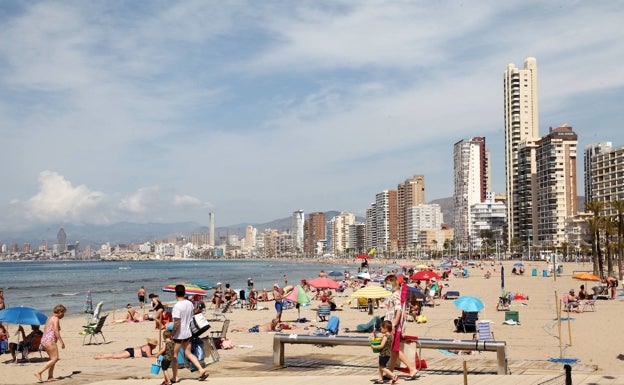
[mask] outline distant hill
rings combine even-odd
[[[437,204],[441,207],[441,211],[443,215],[443,219],[446,224],[450,227],[452,227],[454,223],[454,214],[455,216],[454,207],[454,197],[448,197],[446,198],[442,198],[430,201],[429,204]]]

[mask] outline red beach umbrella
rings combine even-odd
[[[324,277],[318,277],[309,281],[308,282],[309,285],[317,289],[338,289],[341,285],[337,282],[331,279]]]
[[[434,278],[439,281],[440,277],[436,272],[427,270],[422,270],[413,274],[410,278],[413,280],[421,280],[428,281]]]
[[[355,258],[360,259],[367,259],[371,257],[367,254],[360,254],[355,257]]]

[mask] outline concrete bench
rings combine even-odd
[[[441,349],[471,351],[491,351],[497,353],[497,374],[502,375],[509,374],[508,370],[506,352],[506,341],[480,340],[464,340],[460,341],[449,339],[418,338],[417,340],[408,343],[416,343],[420,348],[427,349]],[[323,336],[292,334],[279,333],[274,335],[273,344],[273,358],[274,366],[284,367],[284,362],[285,344],[341,345],[354,346],[370,346],[369,337]]]

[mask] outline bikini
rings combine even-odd
[[[129,358],[134,358],[135,356],[135,348],[126,348],[125,351],[129,353]],[[142,357],[147,358],[148,356],[146,352],[141,348],[140,347],[141,355]]]

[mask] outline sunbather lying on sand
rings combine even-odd
[[[128,348],[120,352],[112,353],[99,354],[94,356],[94,359],[120,359],[140,357],[149,358],[155,357],[153,351],[159,343],[155,339],[147,338],[147,344],[138,347],[132,348]]]
[[[245,332],[254,333],[263,332],[280,331],[282,327],[280,327],[277,319],[272,319],[271,321],[261,325],[255,325],[248,329],[242,327],[238,327],[230,329],[231,332]]]

